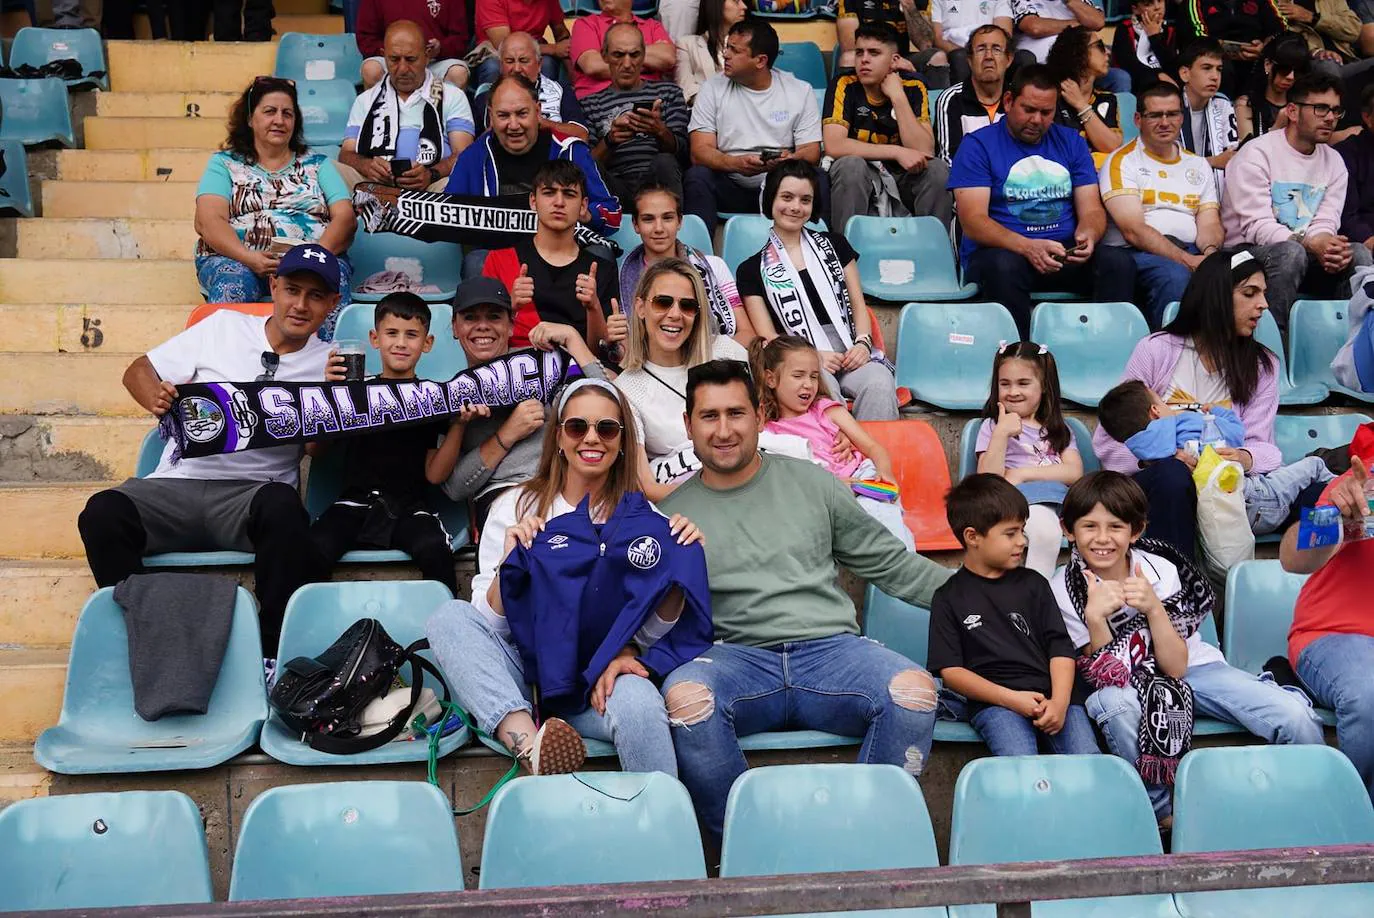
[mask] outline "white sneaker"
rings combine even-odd
[[[560,718],[547,718],[537,731],[527,753],[531,775],[569,774],[580,768],[586,759],[585,743],[577,731]]]

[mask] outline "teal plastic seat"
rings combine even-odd
[[[824,117],[824,107],[827,90],[822,88],[815,88],[814,92],[816,99],[818,110],[822,112],[822,117]]]
[[[1115,94],[1117,98],[1119,125],[1123,133],[1123,143],[1131,141],[1139,136],[1139,130],[1135,123],[1134,117],[1137,110],[1137,97],[1131,92],[1119,92]]]
[[[0,140],[13,140],[29,147],[54,141],[68,148],[75,147],[72,119],[68,103],[68,93],[66,83],[56,76],[40,79],[0,79],[0,110],[4,111],[0,123]]]
[[[1282,452],[1284,463],[1290,464],[1301,459],[1315,449],[1341,447],[1349,444],[1360,425],[1374,422],[1374,418],[1363,414],[1351,413],[1334,415],[1277,415],[1275,422],[1275,440]]]
[[[280,39],[274,69],[274,76],[295,80],[298,84],[309,81],[345,80],[354,85],[361,83],[362,57],[352,34],[329,34],[285,33]]]
[[[188,567],[215,567],[252,565],[254,558],[253,553],[233,550],[213,550],[209,551],[180,551],[144,556],[143,561],[145,568],[154,569]],[[141,444],[135,472],[135,477],[144,478],[157,469],[165,444],[155,427],[146,434]]]
[[[268,713],[256,603],[248,590],[238,587],[230,635],[217,682],[205,715],[169,715],[149,723],[135,713],[129,665],[128,634],[122,611],[113,599],[113,588],[98,589],[87,599],[73,634],[59,724],[44,730],[34,745],[35,760],[46,769],[61,774],[95,774],[144,772],[208,768],[222,763],[254,745]]]
[[[434,581],[356,581],[308,584],[297,590],[288,602],[276,655],[280,669],[290,660],[302,656],[314,657],[326,649],[352,624],[362,618],[377,618],[394,641],[403,646],[425,637],[425,623],[430,614],[453,597],[445,586]],[[304,766],[344,766],[427,761],[428,743],[420,741],[395,741],[373,750],[345,755],[325,754],[306,745],[274,714],[263,727],[260,744],[264,752],[282,763]],[[440,758],[465,744],[469,737],[467,727],[461,727],[440,740],[439,751]],[[426,681],[440,699],[443,691],[428,676]],[[409,663],[398,673],[405,681],[411,679]],[[431,650],[421,654],[438,667]]]
[[[1263,312],[1253,338],[1269,349],[1278,360],[1277,374],[1279,386],[1279,403],[1284,406],[1300,406],[1320,404],[1328,398],[1330,393],[1326,385],[1319,382],[1309,382],[1299,385],[1294,383],[1285,353],[1282,336],[1275,319],[1270,311]],[[1166,325],[1177,316],[1180,306],[1178,300],[1166,305],[1163,320]]]
[[[702,219],[694,214],[685,214],[682,219],[678,234],[678,240],[708,255],[714,255],[714,250],[710,235]],[[640,245],[642,240],[636,231],[632,220],[626,218],[612,237],[622,250],[617,263],[623,265],[625,259],[631,251]]]
[[[866,296],[889,302],[966,300],[978,293],[977,284],[960,284],[948,232],[942,223],[934,216],[892,218],[857,215],[850,219],[845,230],[846,239],[860,256],[858,266],[863,290]]]
[[[743,261],[761,251],[766,243],[772,227],[771,219],[758,214],[721,214],[726,220],[722,240],[721,256],[731,271],[735,272]],[[826,230],[825,222],[814,220],[806,225],[814,230]]]
[[[591,772],[565,775],[516,778],[501,789],[490,806],[482,851],[480,887],[484,889],[696,879],[705,879],[705,864],[695,814],[686,789],[675,779],[662,773]]]
[[[24,217],[32,217],[34,213],[31,190],[29,184],[29,172],[26,152],[22,143],[14,140],[0,141],[0,152],[3,156],[6,171],[0,178],[0,212],[9,211]]]
[[[352,82],[343,79],[321,80],[301,84],[298,90],[298,98],[305,139],[312,148],[320,146],[336,146],[342,143],[345,135],[349,112],[357,94]]]
[[[417,294],[433,307],[437,304],[451,304],[461,278],[462,254],[459,244],[447,242],[428,242],[392,233],[369,233],[359,231],[350,246],[348,254],[353,266],[353,300],[357,303],[374,303],[380,301],[386,294],[358,290],[373,274],[390,269],[402,269],[414,280],[439,289]],[[436,334],[436,346],[441,329],[435,321],[430,328]],[[417,262],[419,269],[419,278],[415,268]]]
[[[994,357],[1001,344],[1020,340],[1015,322],[1005,307],[997,303],[936,303],[913,302],[905,305],[900,313],[895,360],[896,385],[908,387],[915,399],[941,408],[964,411],[981,409],[988,397]]]
[[[1374,810],[1363,782],[1345,754],[1325,745],[1196,748],[1187,754],[1178,769],[1174,794],[1173,853],[1185,853],[1374,843]],[[1324,918],[1365,918],[1374,913],[1374,883],[1316,886],[1299,886],[1177,894],[1173,897],[1184,918],[1267,918],[1271,916],[1320,916]]]
[[[783,42],[780,46],[779,54],[774,64],[774,68],[786,71],[817,89],[826,90],[828,82],[824,57],[815,42]]]
[[[431,316],[430,331],[434,338],[433,346],[429,352],[421,356],[416,367],[416,374],[419,378],[445,382],[467,367],[465,353],[452,334],[452,306],[448,303],[430,303]],[[370,375],[381,373],[381,353],[369,344],[369,332],[375,328],[375,302],[356,302],[341,310],[336,325],[335,340],[357,340],[365,346],[365,372]]]
[[[1149,333],[1147,322],[1136,305],[1124,302],[1100,303],[1073,303],[1043,302],[1033,312],[1030,331],[1031,340],[1044,345],[1055,355],[1059,370],[1062,397],[1086,407],[1096,408],[1102,396],[1118,382],[1136,344]]]
[[[1138,772],[1121,757],[1104,754],[1083,756],[1019,756],[982,758],[967,764],[960,773],[955,786],[949,855],[950,865],[991,864],[1024,861],[1067,861],[1090,858],[1160,855],[1162,848],[1153,810]],[[1178,918],[1170,895],[1154,895],[1036,902],[1033,908],[1036,918]],[[992,918],[995,909],[990,905],[950,907],[951,918]]]
[[[1329,367],[1332,361],[1349,336],[1349,324],[1347,316],[1348,302],[1343,300],[1299,300],[1293,304],[1289,319],[1290,364],[1293,381],[1298,385],[1317,383],[1324,385],[1332,392],[1366,403],[1374,403],[1374,394],[1352,390],[1337,383]]]
[[[1225,592],[1225,638],[1222,648],[1228,662],[1233,666],[1247,672],[1259,673],[1267,660],[1276,655],[1286,656],[1288,635],[1298,595],[1307,576],[1285,572],[1278,560],[1246,560],[1232,568],[1228,574]]]
[[[458,837],[450,803],[441,791],[424,781],[386,781],[372,780],[270,787],[250,804],[243,818],[234,858],[228,898],[232,901],[426,893],[462,890],[463,882]]]
[[[207,845],[201,816],[194,802],[183,793],[168,791],[132,791],[48,796],[14,802],[0,812],[0,911],[89,909],[213,902]]]
[[[960,442],[958,478],[961,479],[977,471],[977,454],[976,449],[978,432],[983,422],[983,418],[974,418],[966,423],[961,433]],[[1066,416],[1064,420],[1071,430],[1082,458],[1084,474],[1100,470],[1100,462],[1092,448],[1092,435],[1083,421],[1075,417]]]
[[[741,775],[730,790],[726,809],[720,873],[721,877],[764,876],[940,866],[928,811],[919,784],[898,766],[881,764],[800,764],[753,768]],[[826,913],[831,915],[906,918],[946,918],[946,908],[933,907],[879,911],[853,911]]]
[[[16,69],[25,64],[40,68],[55,60],[76,59],[82,66],[82,75],[65,81],[69,88],[94,87],[109,91],[108,67],[100,34],[94,28],[76,29],[63,29],[24,27],[16,33],[10,51],[9,67]]]

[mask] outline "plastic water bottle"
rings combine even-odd
[[[1199,444],[1199,451],[1209,445],[1219,450],[1228,446],[1213,415],[1208,413],[1204,415],[1204,424]]]
[[[1362,520],[1345,520],[1336,506],[1327,505],[1303,510],[1299,528],[1298,549],[1309,549],[1374,538],[1374,480],[1364,485],[1365,512]]]

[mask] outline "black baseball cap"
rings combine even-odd
[[[514,308],[509,293],[504,285],[499,279],[483,276],[466,279],[458,286],[454,301],[454,314],[479,305],[496,305],[514,313]]]
[[[281,259],[275,272],[279,277],[301,272],[311,273],[322,279],[331,293],[339,293],[341,276],[340,267],[336,257],[329,249],[314,243],[294,245]]]

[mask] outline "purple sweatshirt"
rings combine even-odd
[[[1245,430],[1243,448],[1250,452],[1253,460],[1251,474],[1263,474],[1274,470],[1282,464],[1281,451],[1275,443],[1274,428],[1278,405],[1278,384],[1275,372],[1276,362],[1261,369],[1256,390],[1248,403],[1232,405]],[[1137,343],[1120,381],[1139,380],[1163,398],[1167,392],[1176,366],[1184,349],[1186,339],[1161,332],[1149,336]],[[1140,469],[1138,461],[1126,446],[1115,440],[1099,425],[1093,435],[1093,447],[1104,468],[1131,475]]]
[[[1269,132],[1244,144],[1227,166],[1221,211],[1227,248],[1248,245],[1270,245],[1284,242],[1295,232],[1304,231],[1309,238],[1324,233],[1336,234],[1340,226],[1348,182],[1347,169],[1339,154],[1327,144],[1319,144],[1311,155],[1302,155],[1290,145],[1283,130]]]

